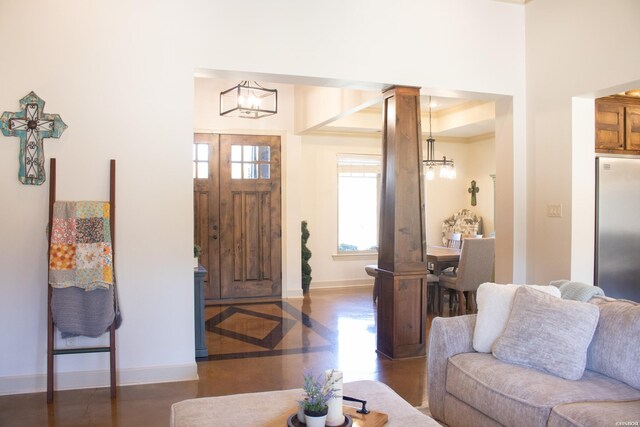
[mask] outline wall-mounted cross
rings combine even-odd
[[[471,206],[476,206],[477,202],[476,198],[476,194],[480,191],[480,188],[476,186],[476,182],[477,181],[473,180],[471,182],[471,186],[468,190],[468,191],[471,195]]]
[[[45,180],[43,138],[59,138],[67,127],[58,114],[43,114],[45,102],[34,93],[30,93],[20,100],[21,111],[15,112],[4,112],[0,118],[0,129],[5,136],[16,136],[20,138],[20,158],[19,179],[23,184],[32,185],[41,185]]]

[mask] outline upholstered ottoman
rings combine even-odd
[[[302,389],[242,394],[186,400],[172,404],[170,422],[171,427],[204,426],[228,427],[251,426],[276,426],[274,422],[295,412],[297,408],[296,400],[300,399],[302,395]],[[387,426],[417,426],[440,426],[434,420],[418,411],[386,385],[375,381],[358,381],[344,384],[344,394],[352,397],[367,400],[367,409],[374,411],[386,413],[389,419]]]

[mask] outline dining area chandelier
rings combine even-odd
[[[448,159],[444,155],[442,159],[435,159],[435,140],[432,135],[432,105],[431,96],[428,97],[428,103],[429,135],[427,139],[427,146],[426,159],[422,162],[427,169],[426,172],[426,178],[432,181],[435,177],[435,169],[439,167],[439,178],[454,179],[456,178],[456,172],[453,159]]]

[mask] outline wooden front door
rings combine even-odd
[[[194,182],[194,193],[196,225],[196,243],[202,242],[203,254],[201,259],[208,261],[209,278],[205,285],[205,299],[230,299],[250,297],[281,297],[281,214],[280,153],[280,138],[271,136],[227,135],[195,134],[196,152],[200,143],[208,143],[209,173],[206,185],[196,178]]]

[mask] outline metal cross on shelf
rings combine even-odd
[[[33,92],[31,92],[20,100],[21,111],[15,112],[4,112],[0,118],[0,129],[5,136],[16,136],[20,138],[20,157],[19,180],[25,185],[40,185],[45,182],[43,138],[59,138],[67,127],[58,114],[47,114],[43,113],[45,102]]]

